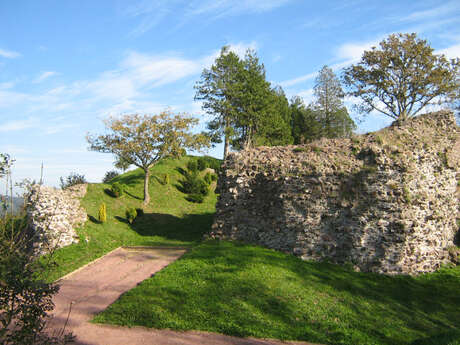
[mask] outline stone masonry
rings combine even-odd
[[[34,249],[37,254],[43,254],[55,249],[63,247],[79,241],[75,228],[84,224],[87,219],[86,211],[80,205],[80,199],[86,194],[87,184],[81,184],[63,190],[59,190],[51,187],[36,185],[32,186],[28,198],[27,217],[28,215],[29,229],[33,231],[34,245]]]
[[[458,227],[456,220],[459,215],[458,186],[460,159],[460,131],[451,112],[442,111],[416,117],[401,125],[395,124],[380,131],[348,139],[324,139],[306,145],[278,147],[260,147],[231,154],[224,164],[217,189],[220,193],[215,220],[209,237],[244,241],[295,254],[306,260],[329,260],[336,263],[351,263],[358,270],[392,274],[414,274],[433,271],[449,261],[449,255]]]

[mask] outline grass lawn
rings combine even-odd
[[[310,341],[327,344],[409,344],[416,340],[448,332],[460,337],[460,267],[440,270],[436,273],[414,277],[404,276],[392,277],[368,273],[357,273],[342,266],[325,263],[305,262],[293,256],[258,247],[227,242],[207,242],[195,247],[182,258],[125,294],[105,311],[97,316],[93,321],[128,326],[141,326],[182,330],[201,330],[239,336],[248,336]]]
[[[114,198],[105,191],[110,188],[110,184],[89,184],[87,193],[82,201],[82,205],[87,211],[89,219],[83,227],[76,230],[80,238],[80,243],[57,250],[54,255],[53,260],[57,263],[46,274],[46,281],[53,281],[116,248],[123,245],[168,246],[191,246],[200,242],[204,233],[208,231],[212,223],[215,210],[216,196],[212,189],[202,204],[185,201],[186,194],[180,192],[176,186],[183,177],[176,168],[185,168],[187,161],[195,158],[185,157],[179,160],[167,159],[161,161],[152,168],[150,189],[151,203],[144,209],[145,215],[139,218],[131,225],[126,220],[125,212],[128,207],[142,207],[143,191],[143,172],[139,169],[131,171],[120,176],[111,181],[123,183],[127,186],[126,194],[119,198]],[[107,222],[102,224],[97,223],[98,208],[103,201],[107,206]],[[170,183],[164,186],[160,183],[158,177],[165,173],[170,175]]]

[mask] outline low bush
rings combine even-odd
[[[191,202],[198,203],[203,203],[204,199],[204,195],[195,193],[196,194],[189,194],[186,199],[187,200]]]
[[[208,163],[205,157],[199,157],[197,160],[197,167],[199,171],[203,171],[204,170],[208,167]]]
[[[207,172],[204,177],[204,179],[205,183],[209,186],[212,182],[212,177],[211,173]]]
[[[106,206],[106,204],[104,203],[102,203],[99,208],[98,217],[99,222],[104,223],[107,221]]]
[[[120,173],[114,170],[106,172],[106,173],[102,181],[104,183],[109,183],[111,180],[120,175]]]
[[[115,182],[111,187],[111,192],[113,196],[117,198],[123,195],[124,191],[124,187],[121,183],[117,182]]]
[[[135,208],[128,208],[125,213],[127,219],[130,224],[132,224],[136,218],[137,216],[137,212]]]
[[[159,176],[159,182],[163,185],[168,185],[170,182],[170,178],[169,174],[165,173]]]
[[[72,172],[66,178],[60,177],[60,185],[61,189],[66,189],[72,186],[80,184],[84,184],[87,183],[87,182],[84,175],[81,175],[74,172]]]
[[[190,160],[187,164],[187,168],[189,171],[193,173],[193,172],[197,172],[198,170],[198,165],[197,161],[193,160]]]
[[[214,173],[215,174],[211,174],[211,180],[213,181],[217,181],[218,179],[218,175]]]

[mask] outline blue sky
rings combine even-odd
[[[281,85],[289,97],[300,94],[307,104],[311,99],[315,74],[325,63],[340,74],[341,68],[358,61],[363,51],[375,45],[389,34],[397,32],[415,32],[422,38],[427,39],[435,50],[452,58],[460,56],[460,1],[413,1],[391,0],[385,1],[227,0],[89,1],[25,1],[2,0],[0,4],[0,152],[10,153],[16,160],[13,172],[16,181],[26,178],[39,179],[41,162],[44,162],[45,184],[58,186],[60,176],[66,176],[71,172],[83,173],[90,182],[99,182],[106,171],[113,169],[113,156],[87,151],[86,132],[100,133],[104,131],[102,121],[106,116],[130,113],[154,113],[167,109],[190,113],[202,119],[201,130],[206,120],[198,102],[194,102],[194,86],[204,67],[209,67],[223,45],[231,45],[240,55],[249,47],[255,49],[266,68],[268,79],[275,85]],[[371,115],[359,125],[360,132],[379,129],[391,122],[381,115]],[[217,157],[222,157],[222,147],[218,146],[208,153]]]

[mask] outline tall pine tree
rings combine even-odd
[[[339,80],[330,67],[325,66],[320,70],[315,82],[314,91],[315,101],[310,105],[314,111],[321,127],[321,136],[329,138],[345,137],[349,137],[357,127],[354,122],[350,117],[346,108],[343,103],[344,93]]]

